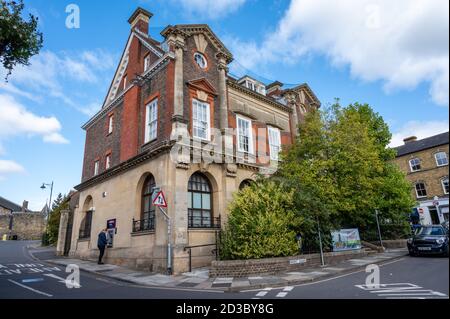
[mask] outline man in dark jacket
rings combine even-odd
[[[99,233],[98,238],[98,243],[97,241],[98,248],[100,251],[98,262],[98,264],[104,264],[102,261],[102,260],[105,250],[107,243],[107,236],[106,238],[107,229],[103,229],[102,232]]]

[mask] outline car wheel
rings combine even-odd
[[[412,251],[409,251],[409,256],[414,257],[417,255]]]

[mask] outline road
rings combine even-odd
[[[32,259],[25,247],[31,243],[24,241],[0,241],[0,299],[112,299],[116,298],[125,299],[252,299],[324,299],[332,298],[357,299],[373,299],[410,298],[439,299],[448,298],[449,292],[449,259],[444,257],[407,257],[387,262],[379,267],[380,285],[373,289],[365,286],[367,274],[364,270],[338,276],[321,281],[290,287],[260,289],[233,293],[226,293],[209,290],[198,290],[174,288],[158,288],[138,286],[83,272],[80,273],[80,283],[81,287],[68,289],[64,280],[68,274],[62,268]]]

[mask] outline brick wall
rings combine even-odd
[[[41,239],[45,228],[45,219],[43,214],[37,213],[26,213],[18,212],[13,214],[13,225],[11,235],[17,235],[19,240],[37,240]],[[4,234],[9,234],[9,216],[3,215],[0,218],[0,237],[3,237]]]
[[[12,211],[8,209],[0,206],[0,215],[3,215],[8,214]]]
[[[213,278],[218,277],[243,277],[258,274],[274,274],[287,271],[298,271],[310,267],[319,266],[321,263],[320,254],[309,254],[290,257],[269,258],[246,260],[220,261],[212,261],[209,276]],[[358,258],[369,255],[369,253],[364,250],[354,250],[356,251],[332,252],[324,253],[324,260],[327,265],[333,265],[349,259]]]
[[[394,162],[398,165],[401,170],[407,174],[406,176],[409,181],[414,184],[416,182],[421,181],[425,182],[428,198],[422,198],[419,200],[431,199],[435,196],[444,197],[449,195],[445,195],[441,183],[441,178],[449,175],[449,169],[448,165],[439,167],[437,167],[434,154],[438,152],[445,151],[448,158],[449,150],[449,145],[445,145],[437,147],[402,156],[395,159]],[[409,164],[409,160],[414,158],[419,158],[421,161],[422,170],[415,172],[411,172]],[[417,199],[414,187],[412,187],[411,192],[413,198]]]

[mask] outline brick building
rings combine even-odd
[[[164,40],[159,42],[149,36],[148,30],[152,14],[139,7],[128,20],[131,26],[130,34],[102,108],[82,127],[86,132],[85,150],[81,185],[75,186],[79,193],[79,203],[74,215],[70,254],[85,258],[95,258],[97,235],[108,224],[114,228],[112,246],[106,253],[107,262],[160,271],[167,268],[167,225],[163,215],[151,202],[154,188],[163,190],[168,203],[167,212],[170,218],[173,270],[177,273],[188,270],[188,254],[184,247],[215,243],[216,232],[227,220],[226,207],[235,192],[256,178],[256,173],[270,174],[276,166],[280,149],[290,144],[297,132],[296,128],[306,112],[320,107],[320,102],[306,83],[286,90],[281,82],[265,84],[248,76],[238,79],[228,75],[228,65],[233,59],[232,54],[206,24],[168,25],[161,33]],[[212,258],[209,248],[192,250],[194,267],[208,264]]]
[[[419,140],[415,136],[404,139],[405,144],[396,148],[397,154],[395,161],[403,171],[407,174],[407,179],[413,184],[412,195],[418,202],[418,206],[413,210],[422,224],[438,224],[449,220],[449,182],[448,178],[449,172],[448,168],[449,144],[449,132],[447,132]]]

